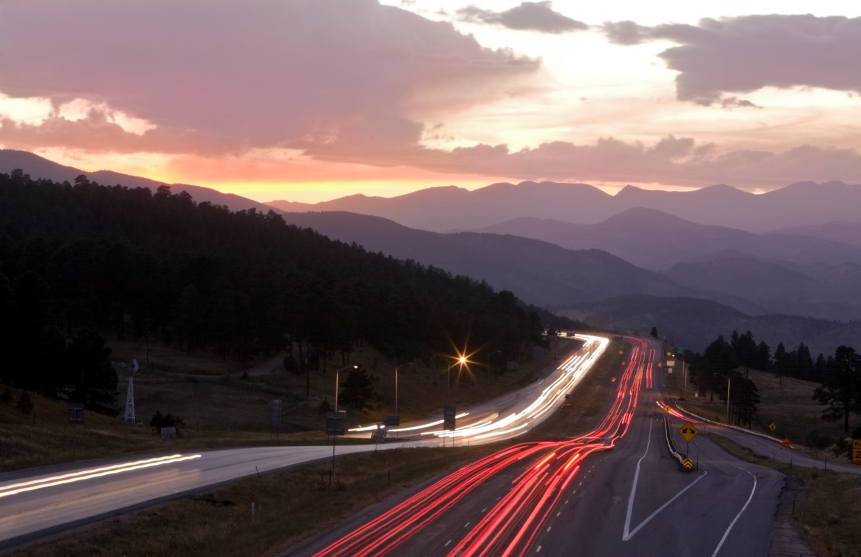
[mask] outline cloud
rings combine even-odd
[[[552,9],[552,2],[548,1],[540,2],[522,2],[519,6],[500,12],[482,9],[472,5],[457,11],[456,16],[463,21],[495,25],[516,30],[523,30],[554,34],[558,34],[589,29],[589,26],[584,23],[565,16]]]
[[[713,143],[699,144],[693,139],[670,135],[651,145],[626,142],[613,138],[601,138],[594,143],[580,145],[562,141],[550,142],[512,152],[506,145],[481,145],[457,148],[450,151],[417,147],[407,147],[383,154],[377,163],[383,165],[405,164],[439,172],[468,173],[535,180],[659,183],[667,185],[697,187],[723,182],[744,189],[754,190],[775,188],[800,180],[826,181],[835,179],[853,183],[861,183],[861,154],[857,150],[803,145],[780,152],[740,149],[721,152]],[[324,148],[312,154],[317,158],[328,158]],[[364,156],[371,157],[375,155],[365,152]]]
[[[19,121],[7,113],[0,129],[0,142],[12,147],[52,146],[121,152],[143,151],[216,156],[259,148],[277,148],[356,141],[365,149],[419,141],[422,119],[428,115],[451,114],[517,91],[521,79],[534,74],[541,62],[506,51],[483,48],[472,36],[462,35],[449,22],[435,22],[399,8],[381,5],[375,0],[257,0],[251,3],[241,0],[10,0],[3,3],[0,32],[0,93],[16,98],[48,98],[55,109],[43,122]],[[69,106],[88,107],[71,117]]]
[[[657,40],[669,40],[680,44],[659,54],[669,68],[679,72],[676,78],[677,99],[704,105],[722,103],[724,93],[749,93],[765,87],[789,88],[801,86],[861,92],[861,18],[831,17],[816,17],[812,15],[774,15],[745,16],[725,19],[703,19],[696,25],[670,24],[647,27],[628,21],[605,23],[603,29],[609,41],[620,45],[630,45]],[[748,101],[739,100],[731,105],[739,108]]]

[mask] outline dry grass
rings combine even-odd
[[[150,509],[106,521],[10,552],[10,557],[149,556],[273,555],[285,550],[302,539],[331,527],[369,505],[508,445],[529,439],[519,438],[508,442],[478,447],[403,449],[340,457],[338,463],[337,491],[333,493],[327,489],[327,464],[310,465],[265,475],[204,494],[175,500]],[[531,434],[532,438],[564,437],[582,433],[592,427],[606,404],[614,384],[609,379],[621,369],[620,347],[628,353],[628,345],[614,342],[578,387],[571,399],[572,407],[556,414],[539,430]],[[253,523],[250,516],[250,500],[252,491],[262,508]],[[391,487],[388,482],[388,468],[391,468]]]
[[[235,375],[200,378],[143,368],[135,377],[137,427],[117,419],[86,411],[84,427],[67,424],[67,407],[65,403],[31,395],[36,410],[26,416],[13,406],[20,392],[14,390],[11,404],[0,404],[0,472],[78,460],[158,451],[278,444],[322,443],[326,439],[320,432],[324,423],[318,407],[325,398],[333,402],[335,368],[330,364],[327,373],[311,371],[311,398],[305,398],[306,377],[280,372],[242,379]],[[519,370],[487,378],[483,366],[472,365],[475,373],[453,378],[453,396],[458,404],[465,405],[498,395],[534,380],[538,372],[555,361],[552,348],[545,358],[524,363]],[[404,421],[441,409],[445,396],[445,371],[420,365],[403,368],[399,371],[399,409]],[[378,378],[376,389],[380,398],[372,411],[348,411],[348,421],[353,424],[379,420],[382,414],[394,412],[394,366],[374,350],[365,346],[352,355],[352,363],[360,363]],[[179,439],[165,443],[146,425],[156,410],[180,416],[186,421]],[[282,399],[283,409],[282,433],[276,438],[270,436],[268,406],[271,399]],[[198,353],[195,369],[216,370],[214,359]],[[174,364],[187,356],[180,351],[161,346],[161,354]],[[118,403],[124,403],[128,375],[118,367],[120,377]],[[138,347],[114,341],[113,346],[133,346],[127,354],[118,350],[119,361],[127,361]],[[565,340],[561,348],[573,349],[577,344]]]
[[[216,491],[182,499],[93,525],[45,542],[35,544],[10,552],[10,557],[43,557],[116,556],[137,557],[160,556],[272,555],[285,550],[298,541],[314,533],[331,527],[367,506],[433,476],[491,452],[489,447],[446,449],[401,449],[341,457],[336,464],[338,471],[335,492],[328,491],[328,465],[310,465],[246,480]],[[260,508],[252,522],[250,508],[252,491]],[[388,468],[391,468],[391,487],[388,482]]]
[[[824,407],[813,400],[813,393],[818,384],[797,379],[785,377],[780,380],[771,373],[754,370],[750,370],[749,377],[756,383],[761,399],[758,405],[758,413],[752,425],[752,430],[783,438],[789,438],[793,443],[820,449],[832,444],[839,437],[844,435],[842,422],[825,422],[821,418]],[[722,422],[726,421],[726,410],[725,403],[717,400],[710,402],[693,396],[695,387],[691,385],[689,376],[688,391],[688,406],[692,411],[709,419]],[[678,397],[682,393],[682,376],[680,368],[668,377],[668,385]],[[772,433],[768,427],[773,422],[778,428]]]
[[[758,455],[726,438],[712,434],[707,434],[710,439],[731,454],[745,461],[767,466],[799,478],[805,483],[805,496],[796,508],[792,518],[797,530],[814,551],[820,556],[841,557],[861,557],[861,476],[830,471],[793,467]]]
[[[564,439],[588,432],[598,424],[617,384],[611,379],[615,377],[617,381],[624,369],[622,362],[627,360],[630,354],[630,344],[620,341],[611,341],[610,345],[588,374],[583,378],[569,399],[571,407],[562,409],[529,436],[536,439]]]
[[[105,344],[112,349],[111,359],[118,361],[130,362],[135,358],[142,367],[146,365],[148,351],[149,368],[174,373],[210,375],[219,375],[237,373],[268,359],[263,355],[241,361],[232,355],[225,358],[208,350],[196,350],[189,354],[182,350],[159,342],[151,341],[147,349],[147,342],[139,340],[115,340],[108,338]]]

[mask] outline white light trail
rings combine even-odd
[[[21,493],[85,480],[110,475],[141,469],[200,458],[201,454],[186,456],[174,455],[91,469],[34,480],[0,487],[0,498],[15,495]]]

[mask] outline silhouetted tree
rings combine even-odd
[[[836,349],[834,356],[827,359],[825,367],[825,380],[822,385],[815,390],[813,398],[823,405],[829,406],[823,411],[822,419],[828,421],[844,420],[844,432],[849,434],[849,417],[851,413],[861,413],[861,358],[852,347],[840,346]]]

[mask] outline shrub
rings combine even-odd
[[[22,391],[16,404],[16,408],[25,414],[29,414],[34,409],[34,405],[29,395],[26,391]]]

